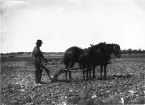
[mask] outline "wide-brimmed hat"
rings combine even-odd
[[[42,44],[43,43],[42,40],[37,40],[36,44]]]

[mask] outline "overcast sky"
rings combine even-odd
[[[121,49],[126,49],[130,48],[135,49],[145,49],[145,0],[4,0],[0,2],[1,14],[1,27],[0,25],[1,31],[1,53],[8,52],[18,52],[23,51],[27,52],[27,51],[31,52],[32,51],[37,39],[42,39],[43,43],[41,50],[45,52],[64,52],[68,48],[72,46],[78,46],[84,48],[88,47],[92,44],[98,44],[99,42],[116,43],[120,45]]]

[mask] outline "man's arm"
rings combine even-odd
[[[42,59],[46,60],[44,61],[47,62],[47,60],[44,56],[42,52],[41,51]]]

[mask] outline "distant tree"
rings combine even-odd
[[[121,51],[122,54],[127,54],[128,53],[126,49],[122,50]]]
[[[130,47],[127,51],[130,56],[132,53],[132,49]]]
[[[126,49],[121,50],[122,55],[123,54],[127,54],[131,55],[132,54],[145,53],[145,50],[141,49],[133,49],[129,48],[129,49],[126,50]]]
[[[138,53],[142,53],[142,50],[140,49],[139,48]]]
[[[145,53],[145,50],[142,50],[142,53]]]

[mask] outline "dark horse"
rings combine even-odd
[[[94,54],[94,59],[95,59],[92,63],[92,69],[91,69],[93,72],[93,78],[95,78],[95,67],[98,65],[100,65],[100,71],[101,69],[100,75],[102,79],[102,75],[104,71],[104,77],[106,80],[106,69],[107,65],[111,58],[111,54],[113,54],[118,58],[122,57],[121,56],[120,50],[120,46],[117,44],[107,44],[103,43],[105,44],[102,46],[103,52],[102,50],[103,54],[103,55],[99,57],[101,57],[101,61],[100,59],[98,63],[98,55],[96,54]]]
[[[106,69],[107,65],[111,58],[111,55],[112,53],[116,55],[115,56],[119,58],[121,57],[120,50],[120,46],[117,44],[112,44],[100,43],[96,45],[94,45],[92,46],[87,49],[82,49],[78,47],[75,46],[70,48],[65,51],[64,58],[63,58],[65,66],[66,71],[65,76],[66,74],[66,80],[67,78],[67,74],[69,71],[69,76],[71,79],[71,71],[67,69],[74,67],[73,66],[75,62],[79,63],[79,66],[83,68],[84,69],[83,72],[83,76],[85,80],[85,75],[86,73],[86,77],[87,79],[89,74],[90,78],[96,78],[95,77],[95,67],[98,65],[100,65],[101,72],[100,73],[102,79],[102,75],[104,71],[104,76],[106,79]],[[91,71],[93,76],[94,77],[91,77]]]
[[[71,78],[71,71],[69,70],[68,69],[73,67],[75,62],[79,63],[80,68],[83,68],[83,76],[85,79],[85,74],[87,75],[86,79],[88,76],[88,71],[90,70],[88,70],[91,66],[92,62],[93,62],[97,61],[93,59],[95,58],[95,59],[97,58],[98,63],[101,59],[101,55],[102,57],[103,55],[101,48],[103,48],[104,44],[105,43],[100,43],[100,44],[93,46],[90,47],[86,49],[82,49],[78,47],[75,46],[71,47],[65,51],[63,59],[65,66],[66,71],[65,74],[67,80],[67,73],[69,73],[69,78]],[[94,57],[95,54],[98,57]],[[86,67],[87,69],[85,72]]]
[[[63,62],[65,66],[66,71],[65,74],[66,79],[67,79],[67,75],[69,72],[69,78],[71,78],[71,71],[69,70],[68,69],[73,67],[76,61],[77,63],[79,60],[80,54],[85,50],[83,49],[82,49],[76,46],[74,46],[69,48],[65,51],[63,59]]]
[[[105,58],[106,54],[106,52],[104,46],[105,43],[100,43],[94,46],[89,47],[87,50],[80,54],[79,60],[78,64],[79,62],[80,67],[82,67],[84,71],[83,70],[83,75],[84,79],[86,79],[91,78],[89,79],[95,78],[95,66],[101,64],[103,61],[102,57],[103,58]]]

